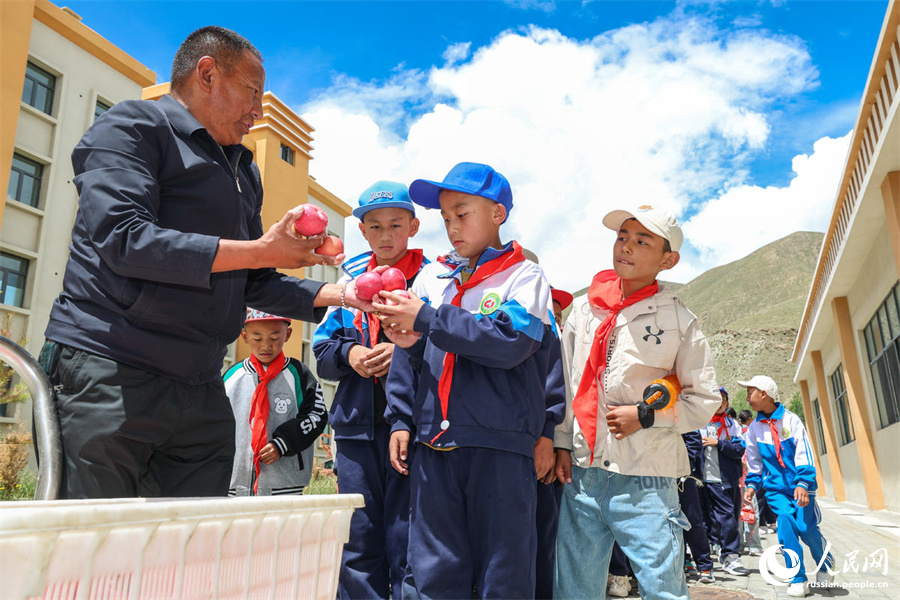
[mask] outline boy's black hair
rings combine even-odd
[[[735,409],[732,407],[730,407],[726,409],[725,414],[729,417],[733,419],[737,419],[737,415]]]
[[[738,420],[742,423],[743,423],[748,419],[752,418],[753,416],[751,411],[746,409],[742,409],[738,415]]]
[[[262,55],[254,45],[241,35],[231,30],[217,26],[206,26],[191,33],[182,43],[177,51],[173,60],[171,76],[171,88],[176,91],[180,89],[201,58],[205,56],[211,56],[219,66],[226,74],[231,72],[235,64],[247,49],[262,62]]]

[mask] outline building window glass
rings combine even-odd
[[[851,415],[847,403],[846,390],[843,376],[842,365],[839,365],[835,371],[831,376],[831,382],[836,412],[837,429],[840,435],[839,438],[840,445],[845,445],[855,440],[855,434]]]
[[[824,455],[827,454],[827,449],[822,422],[822,417],[818,397],[812,401],[812,410],[814,422],[816,439],[818,443],[818,447],[820,455]]]
[[[110,110],[111,106],[102,101],[98,100],[95,105],[94,118],[95,119]]]
[[[896,283],[864,329],[864,335],[881,429],[900,421],[900,294],[898,288]]]
[[[14,152],[12,163],[7,193],[8,197],[36,208],[40,198],[40,191],[43,174],[43,165]]]
[[[29,260],[5,253],[0,253],[0,301],[1,303],[17,307],[23,307]]]
[[[281,144],[280,148],[281,150],[281,159],[292,165],[294,164],[294,150],[288,146]]]
[[[23,90],[22,101],[31,106],[49,115],[52,114],[54,95],[55,91],[56,77],[45,70],[29,62],[26,68],[25,84]]]

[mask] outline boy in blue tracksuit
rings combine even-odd
[[[550,472],[547,463],[536,473],[535,448],[542,439],[551,440],[556,421],[548,416],[564,403],[562,368],[557,349],[559,343],[552,323],[550,287],[539,266],[526,258],[517,242],[501,243],[499,229],[512,207],[512,193],[507,179],[486,164],[460,163],[440,182],[417,180],[409,188],[415,203],[440,210],[454,252],[423,268],[408,300],[384,291],[381,296],[399,304],[373,303],[383,315],[383,324],[398,346],[387,384],[389,419],[392,425],[391,457],[397,471],[410,474],[412,488],[408,560],[411,574],[403,589],[405,597],[442,598],[530,598],[534,597],[536,548],[535,481]],[[417,444],[415,461],[408,461],[410,439]]]
[[[690,466],[690,474],[679,479],[679,503],[684,514],[690,523],[690,528],[684,532],[684,540],[689,548],[699,574],[699,581],[704,584],[716,582],[712,571],[713,565],[703,511],[703,507],[698,486],[702,486],[702,457],[704,450],[701,433],[697,430],[682,434],[688,454]]]
[[[716,542],[720,550],[719,560],[725,571],[733,575],[746,576],[750,573],[742,564],[740,558],[740,537],[735,506],[740,506],[740,479],[742,475],[742,459],[745,449],[740,426],[736,421],[726,415],[729,403],[727,391],[720,386],[721,404],[705,428],[700,430],[703,450],[700,456],[701,462],[700,472],[704,486],[699,489],[709,529],[710,538]]]
[[[313,347],[320,377],[340,381],[332,407],[330,420],[334,433],[340,493],[359,493],[365,497],[365,507],[354,512],[351,522],[349,541],[344,545],[337,598],[348,599],[399,598],[406,565],[409,501],[409,481],[391,468],[388,453],[390,427],[385,418],[386,399],[384,385],[394,352],[394,346],[381,330],[377,317],[344,307],[331,308],[314,335]],[[372,250],[346,261],[343,267],[346,273],[339,284],[383,265],[399,268],[406,275],[408,288],[427,261],[420,250],[408,249],[408,240],[416,234],[419,224],[405,184],[380,180],[363,192],[353,213],[360,221],[359,228]]]
[[[816,573],[818,583],[829,583],[832,579],[833,558],[830,553],[826,554],[827,544],[818,527],[821,516],[815,500],[817,485],[813,455],[805,428],[800,418],[778,402],[778,387],[770,377],[758,375],[746,382],[738,381],[739,385],[746,388],[748,401],[752,409],[759,412],[746,433],[748,471],[744,496],[745,502],[752,502],[757,490],[764,484],[766,500],[777,516],[777,531],[779,544],[783,546],[785,559],[788,568],[798,568],[787,590],[787,596],[804,598],[809,592],[800,539],[809,547],[813,560],[822,565]]]

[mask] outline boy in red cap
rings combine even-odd
[[[605,587],[613,545],[617,541],[633,567],[643,598],[688,600],[689,595],[683,570],[684,560],[683,532],[689,525],[679,506],[677,479],[690,473],[687,451],[680,435],[705,425],[720,402],[710,350],[693,314],[656,279],[660,272],[677,266],[683,235],[676,218],[668,212],[644,206],[634,211],[617,210],[606,215],[602,224],[618,233],[613,250],[614,269],[596,274],[585,297],[575,302],[562,334],[563,357],[569,371],[566,420],[556,429],[557,475],[564,483],[557,540],[557,561],[554,598],[593,598]],[[649,386],[670,375],[676,375],[683,391],[668,383],[675,404],[656,410],[646,401]]]
[[[300,494],[310,479],[313,459],[312,445],[327,425],[327,414],[321,387],[309,368],[297,359],[284,357],[283,346],[291,336],[290,319],[248,308],[241,337],[250,348],[251,356],[231,367],[224,376],[225,390],[231,402],[235,420],[235,455],[228,495],[265,495]]]

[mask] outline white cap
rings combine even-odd
[[[770,377],[762,375],[756,375],[748,381],[736,381],[740,386],[746,388],[753,387],[765,392],[768,396],[774,400],[778,401],[778,388],[776,382]]]
[[[614,231],[618,231],[622,224],[628,219],[634,218],[652,233],[660,236],[668,241],[672,251],[678,252],[683,242],[683,233],[681,227],[673,214],[663,209],[655,209],[651,206],[643,205],[633,211],[621,210],[615,210],[607,214],[602,221],[603,225]]]
[[[259,321],[282,321],[287,322],[289,326],[291,323],[291,319],[266,313],[257,309],[247,308],[245,319],[245,323]]]

